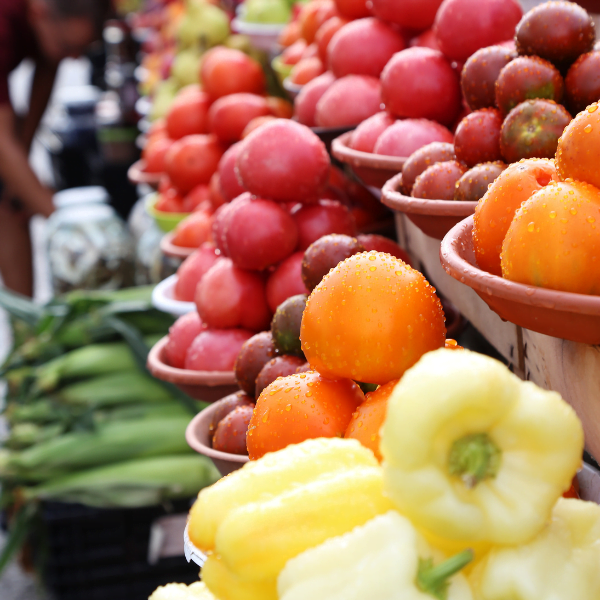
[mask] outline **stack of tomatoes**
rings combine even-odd
[[[240,50],[219,46],[210,50],[203,56],[200,75],[202,84],[189,86],[181,90],[165,119],[154,124],[148,135],[147,143],[143,153],[147,172],[165,174],[159,190],[160,198],[155,208],[167,212],[191,212],[205,201],[211,201],[214,208],[223,202],[217,167],[222,156],[230,145],[242,139],[246,129],[251,130],[266,119],[292,117],[292,107],[287,101],[266,95],[266,79],[261,64]]]

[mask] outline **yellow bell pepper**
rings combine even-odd
[[[203,582],[195,582],[188,586],[184,584],[174,583],[158,587],[147,600],[218,600],[207,588]]]
[[[472,553],[467,551],[445,560],[440,553],[432,550],[417,532],[410,522],[395,511],[391,511],[374,519],[344,535],[330,539],[288,561],[278,578],[278,592],[281,600],[472,600],[473,596],[466,578],[457,572],[472,559]]]
[[[238,577],[229,570],[224,564],[222,559],[217,554],[210,554],[202,569],[201,576],[208,589],[213,593],[218,600],[278,600],[276,581],[275,579],[264,581],[249,581]]]
[[[301,444],[289,446],[281,451],[268,454],[259,460],[249,462],[241,469],[220,480],[212,486],[201,491],[190,513],[188,531],[190,539],[197,548],[207,551],[214,549],[216,532],[225,517],[235,508],[264,498],[268,498],[302,484],[313,480],[322,475],[357,466],[377,466],[378,462],[372,452],[356,441],[333,438],[308,440]]]
[[[498,361],[472,352],[441,349],[427,354],[405,374],[390,397],[386,418],[382,430],[382,448],[385,489],[401,513],[408,517],[418,528],[463,547],[483,542],[512,545],[525,543],[533,538],[547,522],[556,501],[568,487],[581,462],[583,447],[582,425],[573,410],[554,392],[545,391],[528,382],[522,382]]]
[[[239,577],[253,581],[275,580],[287,561],[307,549],[318,545],[327,539],[344,533],[393,508],[391,501],[384,496],[381,468],[377,467],[357,467],[323,475],[314,481],[303,484],[280,494],[276,494],[270,499],[247,504],[231,511],[221,524],[216,535],[215,551],[223,560],[228,569]]]
[[[554,509],[549,524],[529,543],[522,546],[493,549],[487,557],[475,567],[470,577],[477,600],[598,600],[600,596],[600,505],[573,499],[559,499]]]

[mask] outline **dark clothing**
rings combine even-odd
[[[34,58],[38,56],[38,49],[34,33],[29,25],[27,16],[28,6],[27,0],[0,0],[0,105],[6,104],[10,102],[8,87],[8,76],[20,63],[24,58]]]

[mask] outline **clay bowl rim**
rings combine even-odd
[[[222,371],[198,371],[186,369],[181,369],[170,366],[162,358],[168,339],[168,335],[160,339],[151,349],[148,355],[147,362],[148,369],[153,376],[161,380],[169,382],[178,385],[216,387],[226,385],[234,385],[236,380],[234,371],[220,372]]]
[[[129,168],[127,174],[129,181],[134,184],[147,184],[151,186],[158,186],[162,177],[163,177],[164,173],[148,173],[145,171],[146,161],[141,159],[132,164]]]
[[[352,149],[348,143],[355,129],[353,129],[339,136],[332,141],[331,150],[333,156],[342,162],[349,164],[354,167],[364,167],[379,170],[401,171],[404,163],[409,157],[401,157],[369,153]]]
[[[164,255],[172,258],[176,258],[184,260],[190,256],[198,248],[189,248],[175,245],[171,242],[176,232],[172,231],[162,236],[160,244],[160,249]]]
[[[234,462],[242,464],[249,462],[249,457],[245,455],[232,454],[216,450],[200,441],[195,432],[200,427],[204,427],[205,422],[212,420],[212,416],[218,407],[221,399],[201,411],[192,419],[186,428],[185,437],[188,444],[193,450],[212,459]],[[206,430],[208,430],[209,422],[206,426]]]
[[[467,248],[473,243],[471,235],[474,219],[471,215],[453,227],[443,239],[440,248],[440,260],[444,269],[449,275],[480,293],[484,299],[490,295],[498,298],[533,307],[593,316],[600,316],[600,296],[559,291],[535,286],[517,283],[481,270],[464,258],[459,249],[460,245]]]
[[[382,190],[382,203],[392,209],[403,213],[410,214],[451,217],[467,217],[474,214],[478,201],[435,200],[416,198],[402,194],[398,191],[402,182],[402,173],[399,173],[386,182]]]

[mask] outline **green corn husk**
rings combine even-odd
[[[137,404],[120,406],[110,409],[97,410],[93,412],[93,422],[95,426],[99,426],[105,423],[130,420],[137,420],[176,417],[186,417],[189,421],[190,415],[190,411],[179,403],[175,401],[152,404]],[[202,404],[198,403],[198,412],[203,408]]]
[[[9,436],[4,440],[4,446],[12,450],[19,450],[56,438],[62,434],[66,428],[66,424],[57,423],[46,425],[41,425],[31,422],[17,423],[10,430]]]
[[[212,484],[221,477],[208,457],[190,454],[136,460],[119,463],[65,476],[34,487],[24,488],[21,493],[25,501],[38,499],[68,502],[78,502],[91,506],[105,508],[149,506],[159,504],[168,499],[187,498],[195,496],[201,489]]]
[[[114,343],[94,344],[73,350],[38,367],[28,374],[36,379],[33,389],[34,394],[54,391],[63,380],[87,378],[112,373],[128,371],[137,369],[137,361],[128,344],[124,342],[116,342]],[[160,338],[156,335],[145,338],[145,343],[150,346],[157,342]],[[23,369],[17,372],[22,373]]]
[[[189,416],[182,417],[160,418],[138,421],[110,422],[93,431],[71,432],[35,445],[22,451],[5,451],[0,454],[0,477],[18,479],[45,480],[77,470],[137,458],[187,453],[192,452],[185,440],[185,431],[189,421]]]
[[[173,399],[169,391],[154,379],[138,371],[126,371],[128,372],[104,375],[65,386],[56,392],[53,396],[58,402],[70,405],[101,408],[101,407],[135,403],[153,403],[166,402]]]
[[[43,423],[70,421],[72,413],[67,407],[61,406],[49,398],[39,399],[29,404],[20,404],[10,403],[3,414],[11,426],[24,422]]]

